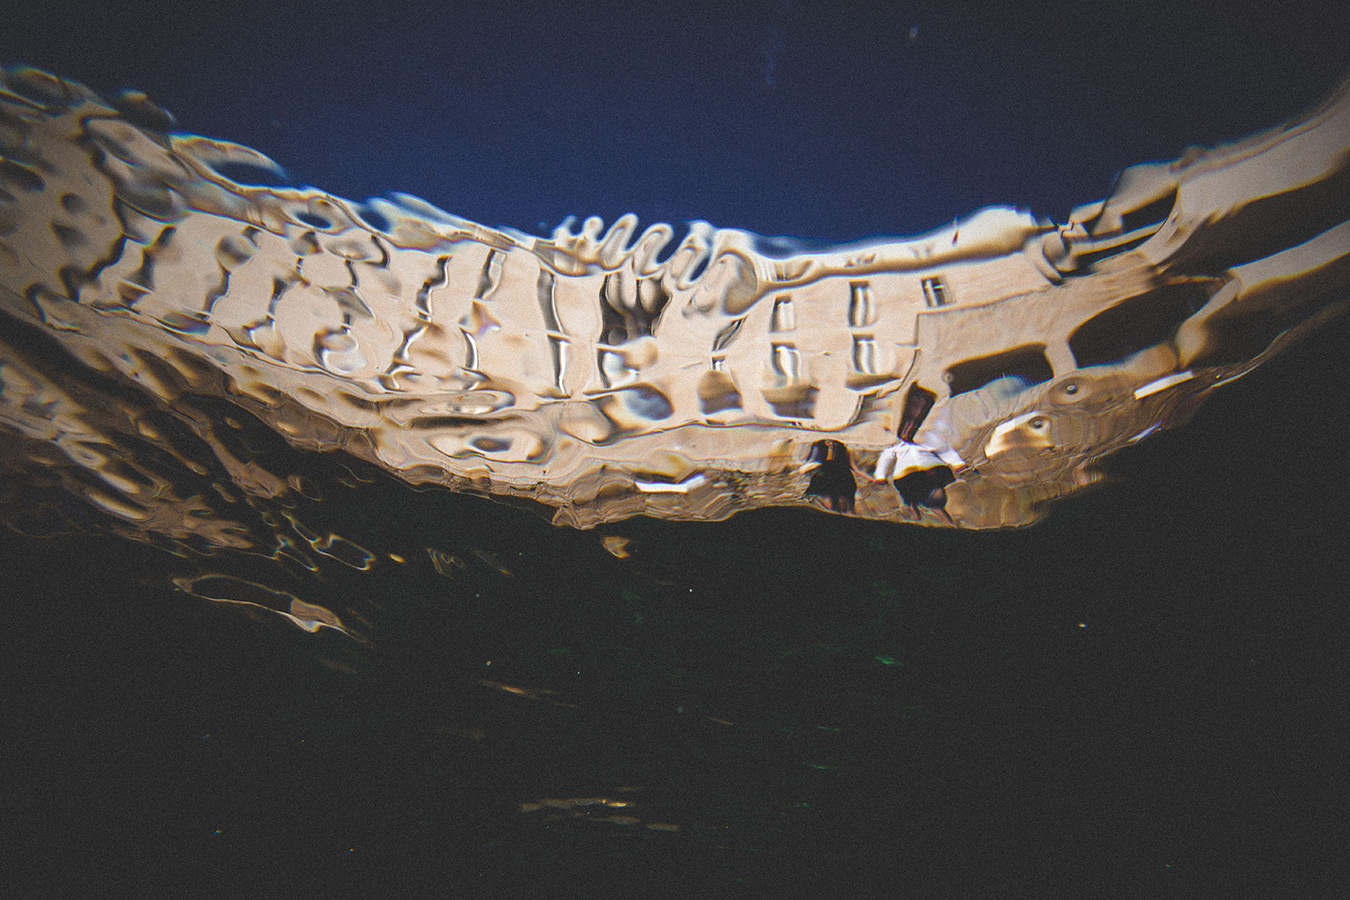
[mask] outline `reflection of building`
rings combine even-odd
[[[274,498],[296,488],[234,447],[228,415],[202,414],[199,397],[236,405],[301,449],[342,449],[413,483],[525,498],[556,509],[555,522],[585,527],[635,514],[709,520],[761,505],[814,504],[865,517],[984,529],[1035,521],[1046,502],[1094,482],[1093,461],[1188,415],[1211,388],[1244,373],[1337,309],[1350,283],[1345,147],[1350,141],[1350,97],[1344,89],[1311,116],[1227,147],[1126,170],[1109,199],[1077,208],[1062,227],[1009,208],[991,208],[918,239],[872,241],[813,253],[697,222],[675,247],[669,226],[593,219],[543,238],[479,226],[409,197],[355,204],[313,189],[263,188],[224,177],[225,165],[269,163],[252,150],[201,137],[163,134],[169,120],[136,94],[107,107],[81,87],[33,70],[10,70],[4,109],[25,141],[4,163],[4,311],[13,328],[38,332],[80,363],[52,363],[19,339],[7,345],[6,433],[43,472],[131,527],[229,546],[239,535],[195,513],[193,496],[176,492],[163,466],[141,461],[144,445],[173,457],[176,445],[156,416],[202,440],[237,491]],[[869,477],[831,480],[855,497],[809,491],[812,448],[827,440],[833,464]],[[942,467],[951,470],[900,492],[891,479]]]

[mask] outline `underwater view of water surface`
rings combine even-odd
[[[963,531],[929,495],[896,523],[844,516],[853,502],[753,509],[712,522],[619,517],[588,529],[555,526],[549,507],[487,489],[454,492],[371,462],[374,454],[282,430],[224,391],[193,394],[172,411],[107,374],[77,373],[79,353],[6,312],[0,337],[42,376],[122,429],[119,444],[83,444],[159,506],[136,516],[8,420],[0,420],[0,595],[3,599],[4,794],[20,896],[680,897],[1346,897],[1349,816],[1350,566],[1344,439],[1350,323],[1334,316],[1248,376],[1218,388],[1188,423],[1128,446],[1099,463],[1105,477],[1028,528]],[[2,19],[0,66],[36,66],[110,97],[132,87],[175,115],[176,129],[255,147],[285,167],[285,183],[358,199],[401,192],[508,234],[547,235],[570,216],[738,227],[798,249],[934,231],[992,205],[1030,209],[1057,222],[1109,193],[1120,169],[1237,139],[1308,111],[1347,77],[1346,10],[1320,2],[1230,12],[1144,5],[845,3],[763,0],[728,9],[701,3],[439,5],[44,4]],[[697,471],[633,489],[678,499],[700,482]]]

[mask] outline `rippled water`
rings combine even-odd
[[[125,884],[236,885],[240,894],[282,887],[498,896],[509,888],[591,895],[590,885],[687,897],[863,889],[880,879],[894,893],[1230,894],[1250,884],[1336,897],[1345,795],[1345,484],[1335,423],[1345,418],[1343,322],[1215,398],[1191,426],[1116,462],[1120,482],[1072,502],[1028,532],[947,535],[794,511],[760,511],[719,524],[623,523],[597,533],[559,530],[528,510],[404,485],[347,457],[294,451],[239,411],[202,407],[239,461],[297,478],[287,503],[230,502],[203,472],[192,495],[267,552],[200,552],[189,543],[142,544],[33,477],[7,483],[3,541],[10,812],[31,839],[22,856],[56,896]],[[918,230],[987,202],[1074,203],[1102,193],[1115,167],[1271,124],[1328,88],[1342,62],[1318,13],[1295,10],[1262,27],[1196,20],[1149,26],[1052,15],[987,20],[936,14],[838,18],[798,2],[711,22],[673,5],[615,26],[544,19],[521,31],[501,17],[432,29],[394,14],[361,25],[326,22],[294,49],[290,20],[242,10],[195,26],[172,16],[134,28],[111,16],[85,37],[55,38],[52,14],[0,41],[0,54],[114,88],[134,83],[176,111],[187,128],[259,144],[324,187],[352,195],[404,188],[473,218],[524,228],[574,212],[692,218],[829,239]],[[724,60],[714,77],[674,90],[689,65]],[[639,23],[676,49],[636,52]],[[603,72],[631,72],[632,90],[596,88]]]

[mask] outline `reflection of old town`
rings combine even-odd
[[[240,495],[273,499],[301,489],[292,472],[267,470],[233,447],[245,413],[300,449],[340,448],[411,483],[527,500],[551,508],[555,523],[586,527],[632,516],[716,520],[759,505],[807,505],[868,518],[975,529],[1034,522],[1049,502],[1096,482],[1098,459],[1188,417],[1213,388],[1244,374],[1336,311],[1350,283],[1350,231],[1340,202],[1350,133],[1350,95],[1344,87],[1313,114],[1237,143],[1123,171],[1108,199],[1077,207],[1062,226],[1009,207],[986,208],[927,235],[807,251],[790,242],[695,222],[680,241],[664,223],[641,228],[634,216],[557,227],[548,238],[479,226],[406,195],[355,203],[312,189],[257,187],[221,173],[275,168],[257,151],[205,137],[165,133],[171,118],[136,93],[106,105],[83,87],[30,68],[6,71],[5,120],[24,134],[25,153],[4,162],[3,313],[80,362],[61,366],[16,343],[6,343],[5,428],[44,473],[132,529],[229,548],[245,540],[225,519],[197,515],[202,498],[181,492],[164,470],[106,448],[147,441],[188,469],[219,466]]]

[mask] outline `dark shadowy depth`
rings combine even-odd
[[[1209,401],[1191,424],[1110,461],[1115,483],[1059,506],[1045,523],[1023,532],[952,533],[772,510],[711,524],[622,522],[599,533],[557,530],[527,510],[375,480],[314,504],[324,526],[382,555],[375,566],[303,577],[268,560],[184,558],[99,533],[94,514],[68,509],[88,533],[39,539],[0,530],[5,818],[22,837],[5,852],[26,874],[27,896],[685,897],[1345,897],[1350,780],[1345,707],[1349,682],[1346,430],[1350,321],[1339,320]],[[1232,12],[1201,6],[763,2],[736,5],[693,3],[578,4],[543,14],[530,3],[466,4],[38,4],[0,16],[0,64],[29,62],[109,92],[140,87],[177,115],[182,128],[262,148],[299,180],[351,197],[405,190],[471,219],[537,232],[572,214],[691,220],[826,241],[926,230],[990,203],[1022,204],[1054,217],[1105,194],[1118,168],[1272,125],[1305,109],[1349,73],[1343,5],[1290,3]],[[359,610],[367,644],[185,595],[172,581],[221,570],[336,608]],[[313,476],[330,479],[340,461],[312,459]]]

